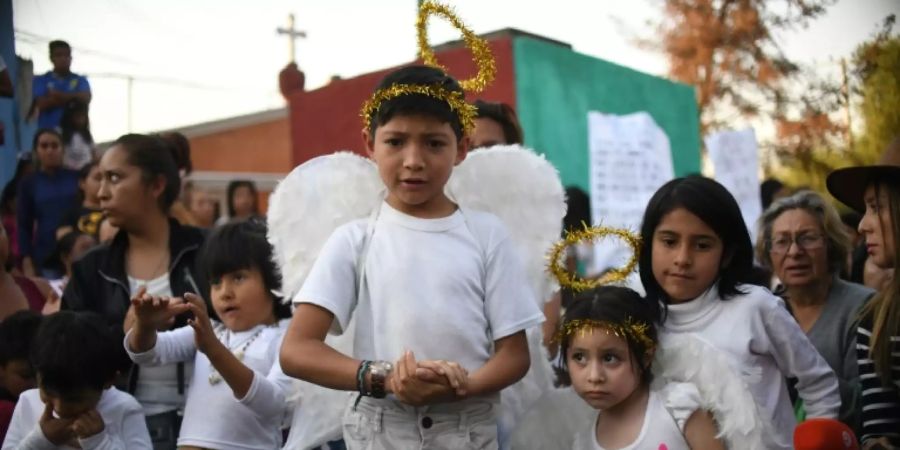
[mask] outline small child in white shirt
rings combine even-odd
[[[42,322],[32,347],[31,358],[38,382],[38,388],[23,392],[20,396],[8,431],[2,446],[3,450],[40,450],[81,448],[87,450],[150,450],[152,446],[140,404],[131,396],[112,387],[116,372],[116,360],[108,356],[116,353],[116,340],[104,320],[95,314],[64,311],[46,317]]]
[[[685,382],[665,382],[652,386],[651,365],[658,345],[657,326],[661,311],[655,301],[643,298],[631,289],[605,285],[579,294],[566,313],[555,339],[560,345],[560,363],[557,370],[559,384],[569,386],[589,405],[598,411],[590,428],[577,433],[574,448],[578,450],[629,449],[659,449],[678,450],[701,449],[725,449],[724,443],[717,437],[718,431],[713,416],[701,407],[701,397],[696,385]]]
[[[204,301],[195,295],[186,295],[184,300],[153,297],[141,292],[132,300],[136,315],[136,323],[125,339],[125,347],[134,362],[141,365],[165,364],[193,359],[195,365],[177,446],[211,449],[273,449],[282,446],[282,425],[288,412],[287,395],[292,381],[283,375],[278,364],[278,354],[287,321],[282,320],[290,315],[289,306],[282,303],[275,293],[281,286],[272,258],[272,249],[265,237],[266,229],[260,222],[252,220],[228,224],[216,230],[204,244],[200,261],[210,281],[210,293],[215,321],[211,321]],[[166,332],[157,333],[158,326],[174,316],[189,311],[194,314],[188,326]]]

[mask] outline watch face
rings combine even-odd
[[[381,374],[386,374],[392,371],[393,367],[390,363],[384,362],[376,362],[371,365],[372,371]]]

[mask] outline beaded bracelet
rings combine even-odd
[[[357,372],[357,389],[360,394],[365,396],[369,395],[369,394],[365,387],[365,376],[372,362],[368,360],[363,360],[360,365]]]

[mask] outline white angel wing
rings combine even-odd
[[[565,194],[557,171],[544,157],[517,145],[506,145],[471,152],[461,164],[455,168],[446,188],[447,194],[462,207],[491,213],[499,217],[506,226],[523,260],[524,266],[538,305],[542,307],[555,288],[545,267],[547,251],[560,236],[563,217],[566,211]],[[539,398],[552,388],[553,372],[542,344],[541,329],[537,327],[526,331],[532,364],[527,376],[501,392],[500,437],[501,448],[507,448],[523,416]]]
[[[324,243],[337,227],[353,220],[368,217],[380,203],[385,189],[374,164],[368,159],[350,152],[340,152],[314,158],[293,169],[287,177],[279,183],[271,196],[267,215],[268,227],[268,239],[274,249],[274,259],[282,275],[282,297],[288,302],[300,289]]]
[[[336,228],[350,221],[370,216],[384,197],[384,186],[373,163],[368,159],[349,152],[340,152],[315,158],[295,168],[276,188],[271,197],[267,216],[268,224],[268,239],[274,249],[274,259],[282,275],[282,295],[288,303],[300,289],[323,245]],[[352,393],[329,389],[304,381],[296,380],[290,398],[300,404],[294,410],[290,435],[284,449],[305,449],[341,438],[341,418],[346,404]],[[328,335],[325,342],[342,353],[352,354],[354,322],[348,328],[341,336]]]
[[[555,288],[546,269],[546,255],[552,244],[560,238],[563,217],[566,211],[565,194],[558,172],[544,157],[518,145],[503,145],[475,151],[468,154],[467,158],[455,169],[447,185],[446,193],[462,207],[492,213],[503,221],[524,260],[527,276],[531,282],[540,305],[549,298]]]
[[[735,370],[724,353],[694,335],[661,333],[659,346],[653,363],[654,385],[658,387],[670,382],[689,382],[695,385],[700,393],[702,407],[712,413],[716,420],[720,432],[719,436],[725,440],[727,448],[734,450],[753,450],[766,448],[764,437],[770,429],[770,423],[761,412],[745,380],[739,372]]]

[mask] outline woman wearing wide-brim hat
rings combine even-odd
[[[900,448],[900,277],[894,276],[862,309],[857,335],[857,353],[862,393],[863,449],[876,448],[877,443],[890,448]],[[877,165],[846,168],[832,172],[827,179],[828,190],[835,198],[863,214],[858,230],[865,238],[869,257],[875,265],[885,269],[894,269],[900,262],[900,175],[900,136],[888,146]]]

